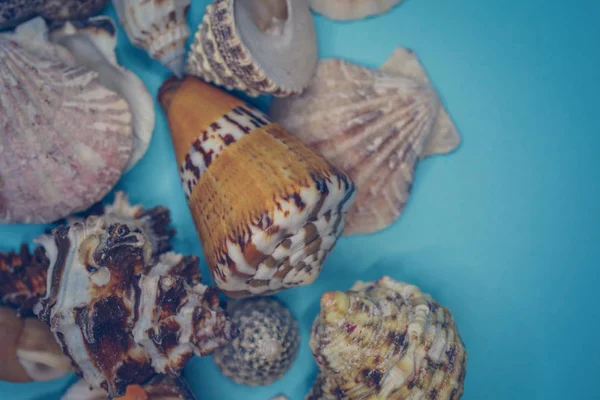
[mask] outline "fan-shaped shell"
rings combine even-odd
[[[12,28],[25,21],[34,17],[39,16],[43,17],[46,21],[56,22],[86,18],[99,13],[105,6],[109,0],[2,0],[0,3],[0,29]]]
[[[270,112],[271,117],[299,139],[323,155],[336,166],[346,171],[357,184],[358,192],[355,205],[349,212],[344,234],[371,233],[387,227],[399,216],[408,200],[417,163],[422,158],[433,154],[446,153],[456,148],[461,141],[452,122],[443,107],[435,90],[429,82],[415,55],[407,49],[399,48],[379,72],[338,59],[321,61],[312,84],[302,96],[274,100]]]
[[[186,41],[191,33],[186,20],[191,1],[187,0],[113,0],[113,4],[117,13],[118,18],[130,41],[133,45],[147,51],[151,58],[158,60],[178,77],[183,76]]]
[[[362,19],[367,17],[385,13],[392,9],[396,5],[400,4],[403,0],[309,0],[311,8],[316,12],[322,14],[327,17],[334,20],[353,20]]]
[[[74,60],[46,40],[46,28],[42,19],[36,19],[25,24],[13,34],[0,34],[0,145],[0,222],[51,222],[85,209],[104,197],[118,180],[130,157],[132,149],[131,113],[127,102],[114,92],[102,86],[97,73],[81,66],[75,66]]]
[[[287,96],[300,93],[308,85],[316,67],[317,57],[316,35],[311,14],[306,0],[217,0],[207,7],[202,23],[196,32],[194,42],[188,55],[186,72],[231,90],[236,89],[242,91],[251,96],[257,96],[261,94],[272,94],[278,96]]]
[[[358,281],[348,292],[328,292],[323,295],[321,301],[321,311],[314,322],[310,342],[311,349],[321,370],[308,400],[394,400],[417,399],[453,400],[461,398],[466,370],[467,355],[450,312],[414,286],[384,277],[377,281],[365,283]]]
[[[312,283],[317,277],[327,256],[335,244],[343,228],[345,215],[353,202],[355,190],[353,183],[344,172],[332,165],[268,119],[262,112],[194,77],[188,76],[181,81],[172,79],[164,83],[159,92],[159,99],[167,116],[180,170],[182,183],[202,244],[205,256],[215,281],[221,290],[231,297],[240,297],[273,293],[289,288]]]

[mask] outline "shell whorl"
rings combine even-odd
[[[347,292],[331,292],[324,294],[321,300],[321,312],[314,322],[310,342],[311,349],[320,368],[319,376],[308,399],[381,399],[432,398],[442,400],[458,399],[462,395],[466,366],[467,355],[450,312],[414,286],[384,277],[377,281],[365,283],[359,281]]]
[[[59,22],[69,20],[75,20],[89,17],[98,13],[106,6],[109,0],[7,0],[3,0],[0,4],[0,29],[5,29],[14,27],[23,22],[34,17],[39,16],[43,17],[46,21]]]

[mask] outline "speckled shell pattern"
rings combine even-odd
[[[273,293],[292,287],[310,284],[317,278],[326,257],[334,246],[343,228],[344,217],[353,202],[355,190],[353,182],[348,176],[287,133],[258,110],[194,77],[187,77],[182,81],[168,80],[158,94],[167,116],[183,184],[202,244],[205,256],[215,282],[224,293],[233,298]]]
[[[0,3],[0,29],[12,28],[25,21],[36,16],[40,16],[50,22],[59,22],[69,20],[75,20],[89,17],[98,13],[105,7],[109,0],[2,0]]]
[[[298,325],[290,311],[273,297],[249,299],[234,301],[232,307],[227,310],[233,322],[239,331],[239,335],[230,343],[216,350],[213,355],[213,359],[223,374],[237,383],[245,384],[251,386],[268,385],[283,377],[292,365],[297,355],[300,341]]]
[[[49,42],[20,39],[19,35],[5,34],[0,36],[0,134],[0,222],[41,223],[53,222],[75,212],[82,211],[104,197],[117,182],[131,155],[133,138],[129,106],[122,98],[99,84],[98,74],[84,67],[73,66],[60,57]]]
[[[414,400],[421,399],[444,400],[456,400],[462,396],[466,369],[467,355],[451,313],[415,286],[395,281],[387,276],[373,282],[357,282],[348,292],[329,292],[322,295],[320,313],[313,324],[310,346],[320,369],[319,375],[312,391],[305,399],[312,400],[364,399],[381,400]]]
[[[118,18],[130,41],[133,45],[147,51],[150,57],[157,60],[172,71],[177,76],[182,76],[184,71],[185,47],[190,31],[187,21],[187,16],[190,6],[191,0],[113,0],[113,4],[117,13]]]
[[[344,235],[373,233],[390,226],[400,215],[408,202],[418,161],[429,155],[447,153],[458,147],[460,139],[452,122],[442,105],[436,91],[427,80],[425,73],[413,52],[399,47],[382,70],[374,70],[339,59],[320,60],[313,83],[302,95],[273,101],[270,111],[270,117],[306,144],[324,156],[335,165],[347,172],[356,183],[358,190],[355,206],[348,213]]]
[[[403,2],[403,0],[310,0],[311,7],[314,11],[331,19],[345,21],[356,20],[385,13],[389,11],[395,6]]]
[[[104,388],[111,397],[122,396],[129,384],[141,383],[157,373],[177,375],[193,354],[204,356],[231,339],[235,330],[220,307],[216,289],[201,285],[197,257],[186,257],[170,252],[162,254],[156,262],[152,262],[152,242],[137,225],[91,216],[84,223],[78,222],[55,229],[52,234],[40,237],[36,241],[43,245],[50,262],[48,271],[46,295],[34,306],[34,313],[50,327],[63,350],[71,359],[79,374],[94,388]]]

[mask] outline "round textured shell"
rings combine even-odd
[[[396,5],[400,4],[403,0],[310,0],[310,6],[314,11],[334,20],[353,20],[362,19],[367,17],[385,13],[392,9]]]
[[[230,343],[216,350],[213,355],[213,359],[223,374],[236,382],[252,386],[261,385],[268,385],[282,377],[288,371],[296,357],[298,351],[300,340],[298,325],[289,310],[274,298],[257,298],[234,302],[228,313],[239,332],[239,336]]]
[[[230,90],[240,90],[251,96],[270,94],[277,96],[287,96],[300,93],[309,84],[317,63],[317,53],[316,36],[311,14],[306,1],[286,0],[217,0],[207,7],[203,20],[196,33],[194,42],[189,53],[186,70],[188,74],[195,75]]]
[[[117,94],[100,85],[98,74],[84,67],[73,66],[60,58],[43,36],[30,37],[29,26],[44,22],[33,20],[26,28],[16,34],[0,34],[0,137],[0,222],[51,222],[85,209],[103,198],[117,182],[130,157],[132,149],[132,117],[127,103]]]
[[[113,0],[113,4],[117,13],[118,18],[130,41],[133,45],[147,51],[151,58],[156,59],[169,69],[177,76],[182,77],[184,70],[185,46],[190,33],[186,18],[190,7],[190,0]]]
[[[467,355],[450,312],[414,286],[384,277],[377,281],[365,283],[359,281],[347,292],[328,292],[323,295],[321,301],[321,312],[314,322],[309,344],[321,371],[311,393],[306,398],[310,400],[334,400],[338,399],[353,400],[396,400],[415,399],[456,400],[461,398],[466,370]]]
[[[347,172],[356,183],[358,190],[356,202],[347,217],[344,234],[372,233],[387,227],[399,217],[409,198],[415,169],[418,161],[426,156],[450,152],[458,146],[460,139],[452,122],[443,107],[435,90],[428,81],[424,71],[413,52],[403,48],[398,48],[382,70],[376,71],[339,59],[324,60],[320,62],[311,86],[300,96],[274,100],[270,112],[271,117],[303,142],[323,155],[336,166]]]
[[[105,6],[109,0],[2,0],[0,3],[0,29],[5,29],[14,27],[23,22],[34,17],[39,16],[50,22],[56,22],[86,18],[99,13]]]

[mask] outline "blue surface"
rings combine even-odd
[[[282,380],[266,388],[250,388],[232,383],[220,375],[210,358],[192,360],[184,373],[201,400],[264,400],[282,391],[295,400],[303,399],[317,371],[308,347],[309,327],[318,310],[319,295],[327,290],[348,288],[356,279],[375,279],[385,274],[418,285],[452,310],[469,354],[464,399],[598,399],[599,362],[597,289],[600,282],[598,247],[600,236],[600,124],[598,119],[600,4],[592,1],[569,2],[542,0],[519,2],[468,0],[411,0],[386,15],[354,23],[336,23],[316,16],[321,57],[339,56],[372,67],[379,67],[398,45],[415,49],[460,129],[464,142],[455,154],[425,159],[419,166],[412,198],[403,215],[392,227],[378,234],[340,239],[316,284],[281,294],[301,323],[302,345],[296,364]],[[176,172],[175,159],[164,116],[159,109],[154,139],[146,158],[117,185],[128,192],[132,201],[149,206],[164,204],[171,208],[178,234],[173,245],[178,252],[202,254]],[[168,72],[129,44],[121,31],[117,58],[141,77],[154,96]],[[53,382],[21,385],[0,383],[0,399],[57,399],[73,377]],[[42,233],[44,226],[7,226],[0,228],[0,248],[7,250]],[[207,1],[193,1],[189,24],[198,25]],[[255,104],[266,105],[269,99],[258,99]],[[210,281],[207,269],[203,262],[202,273]]]

